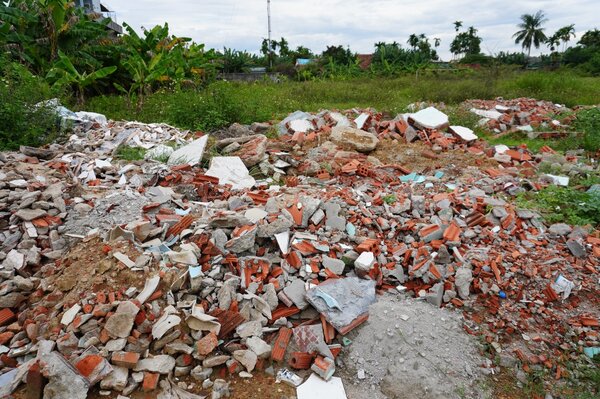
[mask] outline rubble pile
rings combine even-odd
[[[381,139],[402,139],[409,143],[420,141],[433,148],[434,152],[439,152],[452,149],[475,145],[478,138],[471,129],[461,126],[450,126],[448,115],[431,106],[409,114],[401,114],[391,120],[385,120],[382,114],[370,109],[364,110],[351,110],[344,113],[339,112],[323,111],[318,114],[314,115],[298,111],[290,115],[278,125],[278,131],[281,136],[291,135],[291,141],[300,144],[313,141],[320,135],[324,133],[329,133],[332,142],[345,148],[362,153],[368,153],[374,150]]]
[[[545,226],[538,214],[515,207],[509,198],[524,190],[535,190],[554,181],[534,178],[536,166],[549,157],[573,164],[578,157],[566,158],[550,150],[536,155],[523,148],[489,148],[466,127],[452,126],[446,115],[432,107],[387,121],[373,110],[292,114],[276,127],[281,137],[269,140],[263,124],[241,129],[253,134],[219,139],[208,168],[201,167],[209,136],[179,131],[168,126],[110,122],[79,126],[66,144],[0,154],[0,330],[1,392],[8,395],[24,380],[30,393],[56,398],[84,398],[91,387],[128,396],[137,390],[156,391],[169,398],[226,397],[229,393],[228,374],[250,379],[257,370],[276,374],[279,380],[297,387],[309,371],[339,388],[335,360],[350,342],[345,336],[367,321],[377,293],[403,293],[436,306],[463,310],[466,332],[483,336],[505,363],[512,365],[516,358],[525,371],[542,366],[560,375],[563,363],[598,344],[597,283],[600,232],[566,225]],[[406,164],[384,164],[371,154],[385,143],[422,141],[424,157],[434,162],[439,151],[461,153],[497,164],[495,168],[466,167],[457,175],[455,167],[418,173]],[[169,152],[129,164],[113,157],[123,144]],[[472,375],[492,372],[500,365],[489,363]]]
[[[470,100],[465,103],[465,107],[470,108],[470,112],[482,117],[478,124],[498,134],[504,133],[525,132],[532,138],[538,137],[543,138],[556,138],[568,135],[568,127],[573,122],[572,110],[562,105],[546,101],[540,101],[528,98],[522,98],[507,100],[500,98],[495,100]]]

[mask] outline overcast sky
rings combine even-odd
[[[354,52],[371,53],[375,42],[384,41],[396,41],[406,46],[407,37],[413,33],[425,33],[433,43],[433,38],[442,38],[439,52],[444,59],[450,58],[449,46],[455,34],[453,24],[457,20],[463,21],[465,27],[475,26],[483,39],[482,51],[487,54],[493,54],[503,50],[516,51],[520,49],[511,38],[522,13],[534,13],[540,9],[545,11],[549,21],[546,25],[546,33],[551,34],[560,27],[575,23],[578,37],[589,29],[600,28],[600,0],[558,0],[554,1],[532,0],[511,1],[486,0],[271,0],[273,38],[285,37],[293,48],[301,44],[320,53],[328,45],[349,45]],[[267,37],[267,23],[266,0],[106,0],[107,4],[115,11],[119,22],[125,21],[137,30],[168,22],[174,35],[189,37],[212,48],[220,49],[227,47],[257,52],[263,37]]]

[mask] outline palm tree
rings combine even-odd
[[[463,26],[463,22],[461,21],[455,21],[454,24],[456,33],[457,32],[458,32],[461,27]]]
[[[434,38],[434,47],[436,47],[436,48],[440,46],[441,42],[441,39],[439,38]]]
[[[546,42],[552,52],[554,52],[559,45],[560,45],[560,41],[559,32],[556,32],[555,34],[549,37],[548,38]]]
[[[574,38],[576,37],[575,30],[575,26],[576,25],[572,24],[562,28],[557,31],[557,34],[562,42],[563,42],[563,52],[565,51],[567,43],[571,40],[571,37]]]
[[[516,44],[522,43],[522,49],[528,48],[528,59],[530,56],[532,44],[537,49],[543,43],[547,41],[547,38],[544,32],[543,24],[548,21],[543,11],[539,10],[535,15],[525,14],[521,16],[521,23],[517,26],[522,29],[518,31],[513,35]]]
[[[418,36],[415,34],[411,34],[407,42],[414,50],[418,45],[419,43],[419,36]]]

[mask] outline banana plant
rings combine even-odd
[[[50,70],[46,77],[54,86],[62,87],[69,86],[74,87],[76,91],[78,105],[82,106],[85,102],[85,89],[100,80],[112,74],[117,70],[116,66],[105,67],[92,72],[79,72],[74,66],[69,58],[59,50],[58,55],[59,59]]]
[[[130,100],[134,92],[137,93],[137,107],[139,111],[143,106],[145,96],[150,89],[153,83],[160,81],[164,75],[167,67],[163,61],[163,53],[155,54],[148,63],[138,52],[133,52],[122,64],[131,76],[132,82],[128,90],[117,84],[114,86],[119,90],[127,94]]]
[[[56,59],[58,50],[58,40],[60,35],[68,30],[70,26],[69,15],[72,11],[73,5],[69,0],[38,0],[40,12],[48,15],[44,19],[44,26],[49,40],[50,48],[51,60]]]

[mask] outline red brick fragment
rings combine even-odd
[[[117,366],[124,367],[129,369],[133,369],[136,365],[140,357],[140,353],[130,352],[116,352],[112,354],[111,363]]]
[[[197,353],[202,356],[206,356],[213,352],[218,345],[218,339],[215,333],[211,332],[197,342]]]
[[[273,361],[279,362],[283,360],[292,335],[292,330],[288,328],[284,327],[281,328],[273,346],[271,357]]]
[[[293,368],[297,370],[306,370],[310,369],[312,363],[315,356],[311,353],[299,352],[293,352],[291,356],[289,364]]]
[[[143,382],[142,389],[145,392],[149,392],[153,391],[157,388],[160,377],[160,374],[156,373],[152,373],[146,372],[144,374],[144,378]]]
[[[0,326],[3,326],[8,324],[12,322],[16,319],[16,316],[14,312],[7,308],[3,308],[5,309],[0,310]]]

